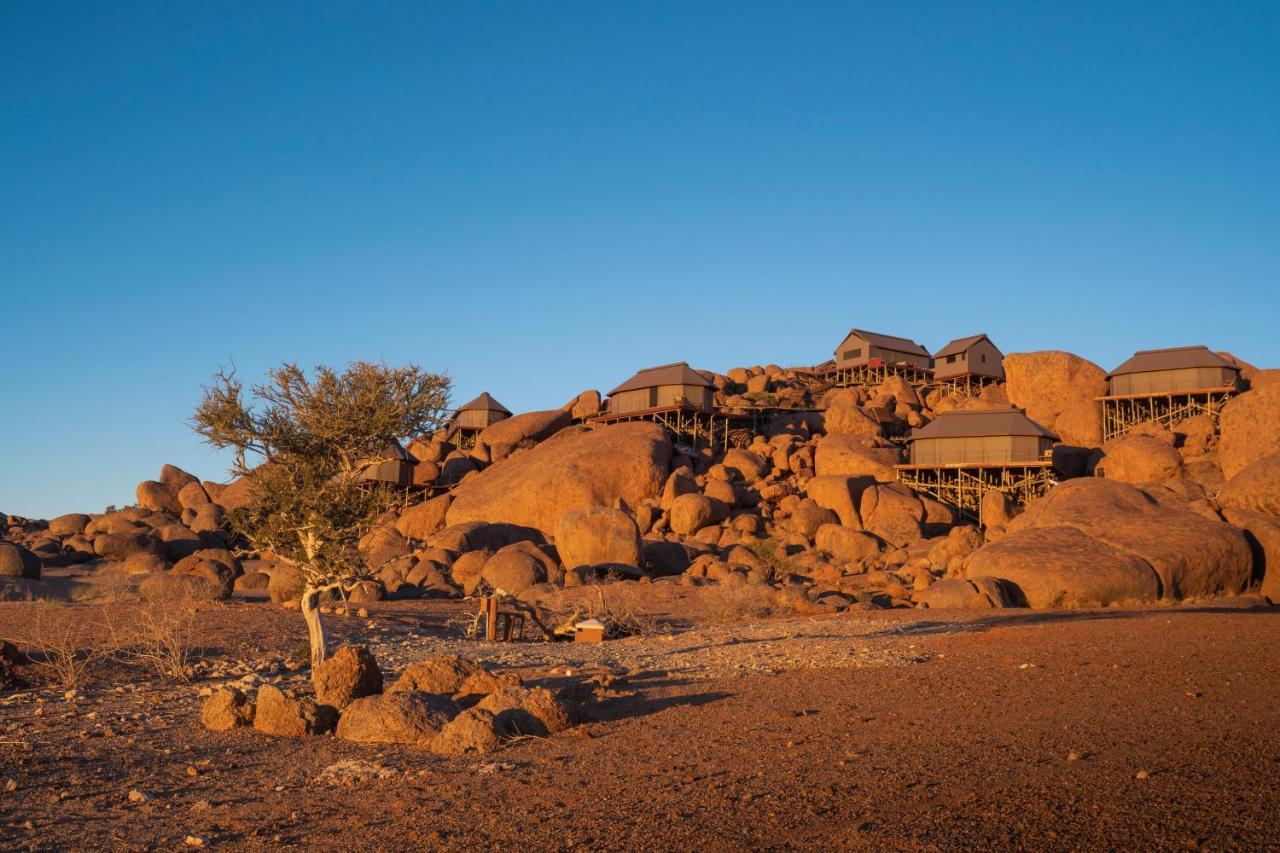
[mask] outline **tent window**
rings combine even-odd
[[[850,360],[860,358],[862,355],[862,349],[861,347],[844,351],[843,358],[846,360]]]
[[[648,389],[649,393],[649,397],[648,406],[655,409],[658,405],[658,387],[655,386]]]
[[[949,355],[946,360],[948,364],[953,364],[956,360],[956,355]]]

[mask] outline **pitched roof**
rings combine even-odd
[[[1171,370],[1200,367],[1224,367],[1236,370],[1240,369],[1238,365],[1210,350],[1204,345],[1190,346],[1140,351],[1109,373],[1107,377],[1141,372]]]
[[[917,354],[930,358],[930,353],[920,345],[909,339],[853,328],[848,335],[856,335],[871,344],[889,350]]]
[[[965,352],[973,345],[984,339],[990,340],[984,332],[979,334],[962,338],[954,339],[940,350],[932,356],[936,359]]]
[[[676,363],[643,369],[621,385],[609,392],[610,396],[621,392],[665,385],[691,385],[713,387],[713,383],[692,368],[685,361]]]
[[[487,411],[496,412],[510,416],[512,413],[485,391],[476,398],[460,407],[457,412],[469,411]]]
[[[953,410],[940,413],[935,419],[924,427],[913,430],[909,440],[944,438],[1001,436],[1035,436],[1058,440],[1056,436],[1039,424],[1027,417],[1024,410],[1012,407],[1006,408],[975,410]]]

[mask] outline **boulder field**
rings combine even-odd
[[[877,386],[828,389],[810,374],[769,365],[709,374],[719,406],[771,406],[777,414],[718,453],[682,445],[655,423],[633,422],[591,427],[582,422],[600,406],[599,394],[585,391],[563,408],[517,415],[481,431],[473,448],[454,447],[440,434],[410,438],[415,482],[431,487],[406,506],[383,516],[358,545],[370,578],[352,594],[356,603],[386,597],[454,597],[494,590],[527,598],[551,586],[583,584],[607,577],[772,587],[779,602],[807,612],[874,607],[1090,607],[1254,594],[1280,604],[1280,383],[1264,381],[1273,371],[1251,371],[1261,384],[1232,398],[1218,422],[1202,414],[1168,426],[1148,422],[1103,445],[1096,397],[1105,391],[1105,371],[1070,352],[1037,352],[1006,357],[1007,379],[970,398],[911,386],[896,378]],[[246,547],[228,526],[228,514],[252,499],[246,480],[219,485],[166,465],[155,478],[138,484],[135,506],[103,513],[71,513],[46,521],[0,515],[0,584],[39,584],[42,572],[116,573],[134,580],[150,595],[191,592],[215,598],[238,594],[290,601],[302,587],[297,569]],[[1061,482],[1024,508],[997,491],[984,496],[983,527],[959,517],[952,508],[895,482],[894,465],[904,460],[899,436],[949,410],[989,408],[1014,403],[1062,439],[1053,454]],[[429,706],[369,703],[368,719],[432,717]]]

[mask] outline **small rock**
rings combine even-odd
[[[205,843],[204,839],[198,836],[188,835],[185,839],[186,846],[199,848],[204,847]]]
[[[1149,773],[1145,769],[1137,771],[1135,778],[1139,780],[1144,780],[1149,778]]]
[[[140,803],[150,802],[154,799],[153,795],[139,789],[132,789],[129,791],[128,798],[129,802]]]
[[[1071,751],[1068,755],[1067,760],[1070,762],[1074,762],[1079,760],[1082,758],[1081,754],[1075,751]]]
[[[18,786],[17,782],[11,778],[6,780],[4,787],[5,792],[12,792],[17,790]]]

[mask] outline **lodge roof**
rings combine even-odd
[[[901,337],[883,334],[855,328],[846,336],[846,340],[850,335],[855,335],[872,345],[893,351],[917,354],[930,358],[930,354],[925,348],[911,340]]]
[[[1189,346],[1139,351],[1108,374],[1108,378],[1124,374],[1203,367],[1224,367],[1239,371],[1239,365],[1211,351],[1204,345]]]
[[[610,396],[623,392],[659,386],[676,385],[691,385],[713,387],[713,384],[697,371],[690,367],[686,361],[643,369],[621,385],[609,392]]]
[[[486,391],[477,397],[459,408],[457,412],[470,411],[484,411],[495,412],[509,416],[513,414]]]
[[[989,338],[984,332],[979,334],[962,338],[954,339],[940,350],[933,356],[936,359],[965,352],[971,347],[980,341],[986,339],[990,342]]]
[[[1057,437],[1039,424],[1027,417],[1023,409],[1010,407],[1005,408],[974,410],[953,410],[941,413],[931,422],[924,427],[913,430],[909,440],[969,437],[1012,436],[1031,436],[1048,438],[1057,441]]]

